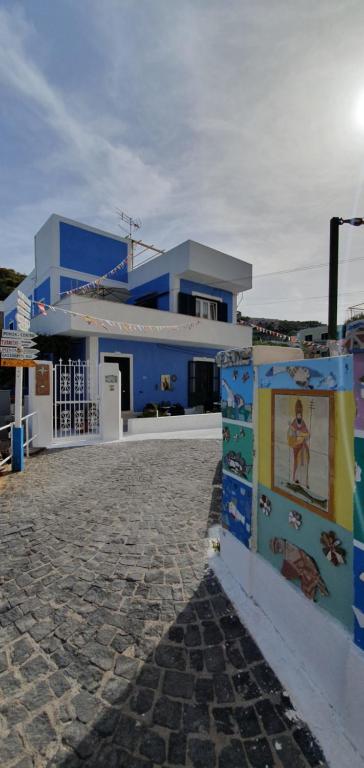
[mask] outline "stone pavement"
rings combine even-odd
[[[0,768],[150,768],[157,766],[208,768],[308,768],[326,764],[307,727],[299,721],[288,697],[206,565],[207,530],[218,519],[220,442],[195,440],[104,445],[40,454],[29,461],[26,473],[5,479],[0,496]]]

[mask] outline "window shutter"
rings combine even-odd
[[[192,295],[181,292],[178,295],[178,313],[182,314],[195,316],[196,310],[196,298]]]
[[[218,302],[217,305],[217,319],[222,322],[227,322],[228,320],[228,307],[227,303],[223,302]]]

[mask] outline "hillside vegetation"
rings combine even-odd
[[[26,276],[14,270],[9,268],[0,268],[0,300],[4,300],[22,281]]]

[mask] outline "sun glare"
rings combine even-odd
[[[355,113],[354,113],[356,125],[360,128],[364,129],[364,90],[358,96],[355,107]]]

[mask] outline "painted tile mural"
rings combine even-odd
[[[253,389],[252,382],[253,370],[251,365],[240,365],[229,368],[224,368],[221,372],[221,392],[222,414],[226,418],[248,422],[252,422],[252,411]]]
[[[217,363],[221,368],[221,392],[223,423],[223,458],[222,462],[223,472],[223,500],[222,523],[225,528],[247,547],[250,548],[252,505],[253,456],[253,438],[252,419],[253,397],[253,369],[251,355],[251,350],[232,350],[225,353],[220,353],[217,358]]]
[[[364,546],[354,546],[354,609],[354,639],[357,645],[364,651]]]
[[[294,394],[286,390],[280,391],[275,390],[272,394],[273,478],[273,486],[274,490],[302,503],[315,511],[329,514],[332,491],[331,484],[333,461],[333,447],[332,443],[333,429],[333,400],[329,393],[311,393],[307,396],[307,391],[301,390]]]
[[[252,489],[245,484],[226,475],[223,480],[223,501],[222,522],[223,526],[236,536],[245,546],[249,547],[251,532],[252,500]]]
[[[356,409],[355,428],[355,485],[354,508],[354,604],[353,608],[354,614],[354,638],[357,645],[364,651],[364,323],[362,319],[349,326],[350,338],[352,344],[354,365],[354,388]]]
[[[228,422],[223,419],[223,468],[242,479],[252,482],[253,468],[253,434],[252,429],[232,421]]]
[[[356,429],[364,431],[364,353],[357,353],[354,357],[354,388],[356,404]]]
[[[344,391],[352,388],[352,369],[351,356],[316,359],[312,360],[296,361],[259,366],[259,372],[258,387],[265,388],[305,389],[312,390]]]
[[[353,627],[353,614],[352,610],[353,596],[352,575],[353,571],[352,546],[352,534],[343,528],[279,495],[263,485],[258,486],[258,552],[275,568],[308,598],[338,619],[351,631]],[[346,553],[342,563],[335,565],[332,559],[333,553],[328,544],[335,550],[335,541],[338,548]],[[263,495],[269,499],[272,511],[267,516],[259,505],[259,500]],[[326,538],[332,531],[336,536]]]
[[[354,538],[364,545],[364,438],[355,437],[355,485],[354,508]]]
[[[257,530],[258,552],[297,589],[345,625],[349,630],[353,630],[353,538],[352,525],[353,511],[354,467],[353,424],[354,418],[353,373],[352,356],[304,360],[300,366],[297,362],[258,366],[259,392],[265,391],[260,417],[264,422],[259,425],[259,483],[257,497]]]

